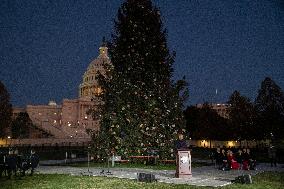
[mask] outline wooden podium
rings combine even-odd
[[[192,177],[191,166],[191,155],[189,150],[178,150],[176,158],[177,164],[176,173],[176,177],[179,178],[190,178]]]

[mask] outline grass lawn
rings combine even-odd
[[[125,163],[117,164],[116,162],[115,167],[116,168],[138,168],[145,169],[162,170],[174,170],[176,169],[176,165],[174,164],[167,164],[151,165],[147,165],[140,163],[132,163],[128,162],[130,163]],[[90,162],[90,167],[99,167],[97,168],[107,167],[107,164],[105,163],[98,163]],[[86,167],[89,165],[85,162],[83,163],[77,163],[67,164],[67,166],[76,167]],[[209,165],[206,163],[197,163],[195,162],[191,164],[193,168],[198,167]],[[111,164],[110,162],[110,166],[111,168]]]
[[[144,183],[126,179],[121,179],[101,177],[75,176],[63,175],[59,175],[55,174],[49,175],[35,174],[37,175],[23,177],[22,179],[16,178],[12,178],[10,181],[5,178],[0,178],[0,188],[3,189],[90,189],[103,189],[124,188],[137,189],[141,188],[144,189],[148,188],[159,189],[169,188],[178,189],[206,189],[210,187],[200,187],[185,185],[179,185],[159,183]],[[265,172],[253,177],[253,184],[249,185],[234,184],[227,186],[221,188],[224,189],[238,189],[242,188],[247,189],[283,189],[284,185],[282,178],[284,178],[284,173],[269,172]]]

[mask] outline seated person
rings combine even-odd
[[[230,163],[230,168],[233,169],[238,169],[239,167],[239,165],[234,156],[232,151],[230,149],[228,152],[228,160]]]
[[[249,170],[249,153],[248,155],[247,150],[245,147],[243,150],[243,170]]]
[[[249,170],[256,170],[256,162],[255,157],[254,159],[250,152],[250,149],[247,149],[248,162]]]
[[[227,156],[225,150],[226,149],[222,149],[221,154],[222,166],[220,167],[222,171],[223,170],[230,170],[230,168]]]
[[[239,170],[242,166],[243,162],[243,153],[241,149],[239,149],[235,157],[236,157],[236,160],[239,165]]]

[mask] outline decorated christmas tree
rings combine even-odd
[[[112,36],[112,40],[109,44],[109,52],[112,65],[104,65],[107,71],[105,75],[99,75],[98,80],[104,92],[98,97],[104,102],[94,116],[100,116],[101,124],[100,132],[94,136],[94,144],[96,150],[98,151],[104,148],[114,151],[119,155],[144,155],[151,150],[158,150],[160,155],[166,158],[173,157],[174,140],[178,130],[183,129],[185,126],[183,115],[183,103],[187,97],[187,91],[185,79],[175,82],[171,80],[173,70],[172,65],[174,61],[174,52],[172,55],[167,47],[166,32],[163,26],[159,10],[154,6],[150,0],[126,0],[118,11],[117,18],[115,22],[115,32]],[[105,138],[103,141],[98,138]]]

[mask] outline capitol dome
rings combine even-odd
[[[89,65],[86,72],[84,73],[82,82],[79,86],[79,97],[82,98],[91,98],[98,94],[102,92],[102,91],[96,79],[96,77],[99,71],[101,74],[105,74],[104,64],[110,64],[110,60],[108,56],[108,49],[106,45],[105,41],[103,38],[103,42],[100,48],[99,49],[99,56],[89,64]]]

